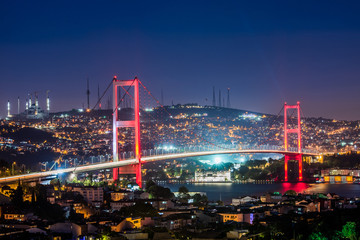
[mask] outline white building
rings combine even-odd
[[[199,171],[195,172],[195,182],[226,182],[231,181],[231,174],[230,170],[228,171]]]

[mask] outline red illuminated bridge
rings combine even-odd
[[[261,153],[270,154],[268,153],[287,155],[296,155],[299,153],[293,149],[286,151],[281,147],[265,145],[267,146],[260,146],[256,148],[252,147],[248,147],[247,149],[230,149],[220,149],[212,149],[212,146],[197,146],[185,148],[169,150],[145,151],[149,153],[157,154],[159,155],[154,155],[142,157],[142,163],[158,161],[202,156],[221,154],[252,154]],[[137,163],[136,157],[119,161],[97,162],[92,164],[82,165],[54,170],[39,172],[0,178],[0,184],[4,184],[12,182],[35,180],[48,177],[56,176],[63,173],[78,173],[106,169],[110,169],[127,166],[136,165]],[[307,150],[303,150],[302,155],[317,157],[320,154]]]
[[[168,150],[169,149],[158,149],[142,151],[140,140],[140,113],[139,86],[142,86],[149,95],[153,96],[137,77],[131,80],[118,80],[115,75],[111,83],[113,87],[113,153],[111,158],[106,161],[92,162],[74,167],[60,166],[61,169],[38,172],[2,178],[0,178],[0,183],[6,183],[21,180],[30,180],[44,178],[57,175],[62,173],[71,172],[75,173],[80,172],[93,171],[105,169],[113,169],[113,179],[117,181],[119,173],[119,168],[126,166],[134,166],[137,184],[141,187],[142,183],[142,174],[141,167],[143,163],[164,160],[202,156],[220,154],[242,154],[269,153],[282,154],[285,158],[285,162],[284,166],[285,176],[284,180],[288,182],[288,161],[294,160],[298,162],[298,181],[303,181],[302,159],[304,155],[309,156],[315,156],[319,155],[316,151],[307,150],[302,148],[301,133],[300,104],[298,101],[296,105],[290,105],[284,104],[284,146],[274,146],[264,145],[255,147],[253,146],[241,146],[233,145],[229,146],[223,145],[219,146],[213,143],[208,146],[191,146]],[[127,154],[119,151],[119,128],[134,128],[134,152]],[[120,103],[124,100],[124,96],[128,96],[133,100],[134,120],[119,120],[119,113]],[[297,121],[296,128],[290,128],[295,125],[288,124],[287,112],[291,109],[295,111]],[[290,147],[288,134],[296,134],[296,148]],[[204,142],[208,142],[199,136],[195,136]],[[133,87],[133,96],[129,91]],[[154,98],[159,105],[163,107],[158,100]],[[121,92],[125,93],[121,98]]]

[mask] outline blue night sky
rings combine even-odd
[[[95,104],[97,97],[97,84],[103,91],[115,74],[120,79],[130,79],[137,75],[159,99],[162,87],[166,104],[196,102],[203,105],[212,103],[212,87],[216,86],[216,97],[220,88],[224,97],[227,88],[231,87],[231,107],[261,112],[277,114],[285,101],[294,105],[298,99],[301,103],[305,116],[325,117],[340,119],[360,119],[360,1],[164,1],[25,1],[1,0],[0,8],[0,116],[5,117],[7,100],[11,100],[13,113],[17,113],[16,100],[20,96],[23,110],[25,105],[24,100],[30,92],[40,92],[40,105],[44,107],[46,90],[50,90],[53,111],[68,110],[81,107],[86,101],[86,77],[90,78],[91,104]]]

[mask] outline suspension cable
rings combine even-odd
[[[94,106],[91,110],[94,110],[99,103],[100,103],[102,99],[105,95],[109,88],[111,87],[113,80],[109,83],[109,84],[106,89],[98,100]]]
[[[113,115],[120,104],[124,99],[127,93],[126,92],[128,92],[133,85],[135,81],[137,78],[138,77],[135,77],[131,84],[126,91],[123,95],[122,97],[118,102],[112,113]]]
[[[139,79],[139,82],[141,85],[147,92],[156,102],[160,107],[166,111],[169,116],[173,116],[172,115],[160,102],[147,88]]]
[[[268,124],[269,127],[272,126],[272,125],[279,117],[284,108],[284,106],[283,106],[276,116],[276,118],[275,116],[270,124]],[[260,145],[263,145],[267,140],[266,141],[262,141]],[[256,140],[254,138],[250,143],[252,143]],[[264,137],[263,133],[264,135],[264,133],[262,130],[261,133],[263,136]]]
[[[148,89],[139,79],[139,82],[141,85],[146,91],[156,102],[170,117],[174,117],[172,115],[160,102]],[[190,133],[194,135],[198,138],[207,143],[216,147],[221,148],[226,150],[230,150],[230,149],[217,145],[216,144],[211,142],[207,140],[195,133],[196,132],[191,131]]]

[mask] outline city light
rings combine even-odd
[[[86,240],[99,239],[270,239],[357,239],[360,235],[360,224],[355,217],[360,215],[360,116],[356,92],[360,82],[356,80],[360,58],[355,57],[360,37],[360,4],[346,2],[326,4],[316,1],[301,3],[288,1],[278,4],[264,0],[254,4],[238,1],[175,3],[158,4],[152,2],[141,7],[129,1],[88,4],[76,1],[64,4],[32,2],[24,7],[19,1],[1,4],[6,11],[0,21],[5,37],[2,43],[1,93],[0,144],[0,213],[1,237],[15,239],[53,238]],[[230,102],[230,88],[234,99]]]
[[[159,146],[158,149],[162,149],[166,151],[171,150],[175,150],[176,148],[174,146],[170,145],[166,145],[162,146]]]

